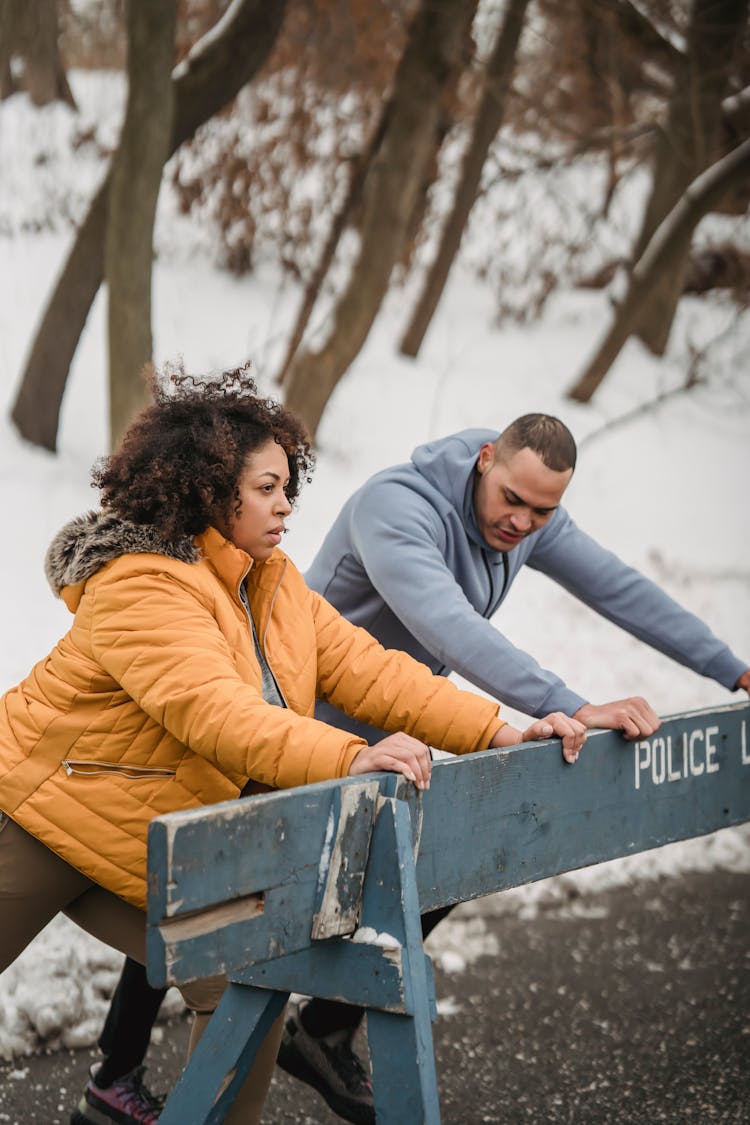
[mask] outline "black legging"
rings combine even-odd
[[[105,1058],[96,1080],[102,1085],[107,1085],[141,1064],[148,1048],[152,1029],[166,990],[152,988],[147,981],[145,968],[139,963],[127,957],[98,1042]],[[311,1035],[318,1037],[342,1030],[355,1030],[364,1015],[364,1008],[320,998],[314,998],[304,1007],[304,1026]],[[454,907],[447,906],[422,915],[422,932],[424,939]]]
[[[97,1075],[97,1082],[105,1087],[142,1063],[148,1048],[151,1034],[159,1010],[167,989],[155,989],[149,985],[144,967],[137,961],[127,958],[113,996],[103,1029],[98,1041],[105,1058]]]

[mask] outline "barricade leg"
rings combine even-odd
[[[288,993],[261,989],[230,982],[160,1116],[160,1125],[217,1125],[224,1120],[254,1062],[260,1044],[287,1002]]]
[[[434,1008],[434,986],[429,962],[423,950],[409,809],[405,802],[388,799],[383,802],[373,833],[362,907],[361,926],[376,929],[379,943],[387,944],[388,938],[396,939],[400,952],[406,1015],[368,1009],[368,1034],[372,1065],[376,1119],[387,1125],[439,1125],[440,1115],[431,1025]]]

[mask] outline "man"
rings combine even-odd
[[[469,430],[416,448],[411,462],[378,472],[347,501],[326,537],[306,576],[308,584],[329,599],[347,618],[371,631],[384,645],[404,649],[437,671],[454,671],[498,699],[531,716],[559,709],[591,726],[622,730],[628,738],[646,737],[656,729],[658,717],[644,700],[630,699],[594,705],[509,642],[490,619],[500,607],[524,564],[547,575],[595,610],[656,649],[728,688],[750,688],[749,670],[698,619],[576,527],[559,503],[575,468],[576,448],[564,424],[546,415],[526,415],[503,431]]]
[[[309,585],[330,600],[346,617],[375,635],[385,646],[403,649],[441,674],[455,672],[508,705],[535,717],[559,710],[589,726],[622,730],[627,738],[649,737],[659,726],[659,718],[644,699],[630,698],[596,705],[567,686],[561,678],[512,645],[489,619],[497,612],[524,564],[550,576],[582,601],[651,646],[730,689],[750,690],[750,670],[697,618],[682,608],[652,583],[580,531],[559,504],[575,469],[576,449],[572,435],[560,421],[544,414],[520,417],[504,431],[468,430],[417,448],[410,462],[377,473],[347,501],[326,537],[306,577]],[[290,1014],[279,1056],[280,1066],[318,1089],[332,1108],[349,1122],[374,1122],[372,1093],[365,1070],[351,1047],[362,1010],[316,998]],[[147,989],[142,967],[128,962],[101,1042],[106,1054],[127,1041],[132,1067],[142,1059],[159,994]],[[375,742],[383,733],[359,724],[321,702],[316,716]],[[448,910],[422,916],[425,936]],[[143,1042],[140,1057],[133,1060],[134,1043]]]
[[[385,646],[403,649],[439,673],[458,672],[471,683],[526,714],[539,716],[558,709],[592,727],[619,729],[631,740],[651,736],[660,723],[649,703],[636,697],[594,705],[511,644],[491,621],[524,564],[550,576],[586,604],[653,647],[730,689],[750,690],[750,671],[700,620],[679,606],[655,585],[581,532],[559,504],[575,468],[576,448],[572,436],[561,421],[535,413],[518,419],[502,433],[472,429],[417,448],[410,463],[390,467],[371,478],[345,503],[306,575],[307,583],[331,601],[348,619],[372,632]],[[348,1121],[374,1121],[362,1069],[350,1049],[362,1011],[316,998],[290,1015],[278,1059],[283,1068],[311,1083]],[[379,734],[319,702],[316,716],[373,740]],[[422,917],[425,936],[447,911],[437,911]]]

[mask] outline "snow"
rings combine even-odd
[[[397,938],[385,931],[379,932],[372,927],[359,927],[351,936],[351,941],[358,944],[365,944],[380,947],[388,951],[395,951],[401,949],[401,944]]]
[[[710,302],[683,301],[668,355],[660,364],[631,341],[589,408],[569,402],[563,395],[598,340],[610,314],[607,294],[560,291],[536,324],[496,326],[494,295],[465,269],[456,268],[417,363],[398,357],[396,347],[414,294],[410,289],[392,292],[363,351],[335,393],[320,430],[318,468],[294,516],[285,548],[304,569],[342,502],[372,471],[407,458],[416,443],[469,426],[501,425],[527,409],[556,413],[568,423],[584,448],[565,506],[588,532],[653,578],[722,636],[738,654],[750,658],[750,576],[746,490],[750,478],[748,317],[734,324],[717,353],[709,382],[609,428],[605,427],[680,384],[693,346],[723,327],[726,311]],[[0,186],[0,500],[8,533],[0,586],[0,612],[6,641],[0,652],[0,691],[15,684],[68,628],[69,614],[47,589],[41,564],[48,541],[62,523],[97,503],[87,481],[91,464],[106,451],[105,334],[103,294],[96,300],[75,359],[63,411],[58,456],[34,448],[21,441],[7,417],[24,359],[51,286],[70,246],[71,232],[61,215],[79,217],[103,170],[101,153],[111,144],[122,103],[122,86],[114,76],[72,75],[80,118],[64,108],[33,112],[22,96],[0,104],[3,171]],[[154,287],[155,348],[160,362],[181,355],[189,370],[204,371],[231,367],[251,358],[264,388],[273,391],[271,377],[300,296],[272,262],[261,263],[255,275],[241,280],[216,270],[205,248],[205,231],[192,230],[164,190],[160,203]],[[502,611],[502,627],[513,640],[595,702],[642,693],[661,714],[728,703],[734,696],[643,646],[582,606],[551,583],[528,571]],[[62,919],[56,919],[0,979],[0,1058],[12,1058],[41,1046],[80,1045],[96,1040],[121,958]],[[596,893],[633,880],[720,868],[750,872],[750,834],[745,826],[576,872],[465,906],[430,939],[431,952],[447,971],[458,975],[467,961],[493,952],[482,917],[510,910],[531,917],[540,909],[597,911]],[[99,140],[71,143],[90,128]],[[449,997],[442,1010],[458,1010]]]

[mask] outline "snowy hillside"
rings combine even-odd
[[[562,416],[583,445],[579,467],[565,500],[570,513],[588,532],[652,577],[750,661],[750,577],[747,488],[750,477],[750,329],[746,321],[727,341],[709,383],[610,428],[603,428],[682,381],[687,347],[721,328],[722,309],[692,300],[683,300],[668,359],[658,364],[634,342],[628,345],[591,407],[575,406],[563,396],[607,320],[607,295],[565,291],[551,301],[541,322],[527,326],[495,327],[493,297],[458,266],[417,363],[397,357],[395,344],[403,328],[410,294],[392,293],[365,348],[334,397],[320,431],[318,472],[302,496],[284,547],[304,570],[342,502],[374,470],[409,457],[414,444],[472,425],[500,426],[528,409]],[[101,159],[89,144],[71,148],[71,137],[96,119],[102,138],[111,138],[122,95],[117,81],[72,74],[82,118],[61,107],[34,112],[22,96],[0,103],[0,495],[6,530],[0,590],[4,643],[0,652],[0,690],[16,683],[68,627],[68,613],[47,589],[41,563],[49,539],[64,521],[97,503],[87,481],[90,466],[105,450],[104,294],[97,300],[76,357],[65,403],[59,454],[55,457],[22,443],[7,417],[33,331],[72,237],[59,212],[79,216],[101,170]],[[242,281],[217,271],[203,245],[205,232],[193,231],[162,193],[154,297],[157,360],[182,356],[190,371],[227,368],[251,358],[266,390],[299,296],[270,264]],[[642,693],[661,714],[728,702],[735,697],[643,646],[596,616],[546,580],[530,572],[521,578],[498,622],[511,638],[594,702]],[[0,1058],[46,1043],[83,1044],[96,1036],[120,959],[64,921],[54,922],[0,980]],[[508,893],[485,909],[532,910],[564,900],[571,884],[592,895],[603,886],[693,868],[724,866],[750,872],[750,833],[735,829]],[[481,924],[455,921],[439,929],[432,952],[454,968],[483,946]]]

